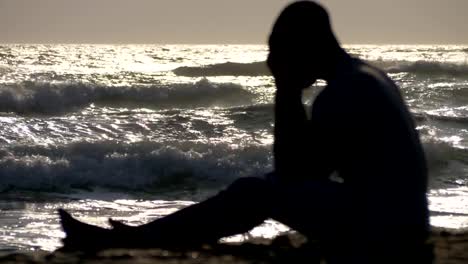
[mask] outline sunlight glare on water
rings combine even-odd
[[[65,203],[59,202],[35,203],[19,203],[13,206],[10,204],[9,209],[3,212],[2,222],[5,224],[0,227],[0,245],[10,245],[12,248],[17,247],[23,250],[37,250],[52,251],[57,249],[62,245],[61,240],[65,235],[62,230],[58,221],[57,209],[62,208],[66,209],[75,217],[84,222],[106,228],[109,228],[108,219],[110,218],[134,226],[143,224],[174,212],[179,209],[194,204],[190,201],[141,200],[130,199],[100,200],[87,198]],[[224,242],[240,242],[252,236],[267,238],[271,238],[290,229],[274,221],[268,220],[262,225],[254,229],[248,234],[239,235],[223,239]],[[5,218],[10,219],[11,223],[9,224],[5,222]],[[116,195],[110,194],[106,194],[111,198]],[[78,196],[87,196],[82,194]]]
[[[155,219],[214,194],[240,177],[261,176],[273,170],[272,144],[273,140],[275,81],[264,65],[268,51],[267,45],[0,45],[0,242],[0,250],[52,250],[60,246],[61,231],[56,212],[56,208],[64,208],[83,221],[107,227],[108,216],[135,226]],[[414,116],[427,154],[430,176],[431,223],[435,226],[459,228],[468,226],[467,203],[468,192],[465,188],[468,176],[467,150],[468,146],[468,85],[467,46],[423,45],[347,45],[346,49],[354,55],[382,68],[396,81]],[[287,228],[268,220],[265,225],[250,232],[251,236],[271,237]],[[313,88],[306,91],[303,102],[309,110],[326,82],[319,81]],[[187,74],[177,73],[179,68],[187,68]],[[233,241],[249,237],[242,235],[228,240]],[[85,189],[87,194],[76,195]],[[61,193],[58,198],[50,193]]]
[[[459,228],[468,228],[468,221],[466,221],[466,217],[468,217],[468,187],[461,187],[457,188],[452,188],[441,190],[433,190],[429,193],[430,201],[430,207],[432,211],[437,212],[431,218],[431,225],[436,226],[456,229]]]

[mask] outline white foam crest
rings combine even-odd
[[[126,104],[132,106],[154,107],[158,108],[177,107],[226,106],[246,105],[252,102],[254,95],[239,85],[231,83],[225,83],[219,84],[210,82],[206,79],[202,79],[196,82],[164,85],[111,87],[107,86],[77,83],[23,82],[19,84],[0,85],[0,112],[29,113],[52,113],[72,111],[92,103],[109,104]]]
[[[101,142],[99,143],[78,143],[61,146],[16,146],[0,151],[0,191],[11,189],[24,189],[49,191],[66,190],[72,188],[92,188],[96,187],[132,190],[156,190],[173,187],[202,186],[218,185],[228,183],[237,177],[252,176],[259,176],[271,169],[270,147],[253,145],[241,147],[236,147],[226,144],[209,145],[191,142],[158,143],[150,142],[142,142],[135,144],[121,144],[113,142]]]

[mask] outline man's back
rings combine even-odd
[[[427,174],[424,153],[411,116],[395,84],[382,72],[358,60],[350,59],[338,72],[321,94],[317,97],[312,110],[310,131],[313,135],[312,152],[314,161],[313,177],[322,176],[328,177],[327,173],[336,172],[342,178],[350,193],[352,204],[350,209],[363,217],[356,217],[356,225],[366,229],[378,229],[380,233],[387,233],[396,236],[407,236],[411,233],[424,237],[428,229],[428,216],[426,196]]]

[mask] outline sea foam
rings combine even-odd
[[[3,148],[0,152],[0,192],[12,189],[44,191],[65,191],[76,188],[81,189],[103,188],[110,189],[158,192],[165,189],[204,188],[210,187],[219,188],[240,177],[253,176],[261,176],[272,170],[272,160],[271,145],[254,145],[236,146],[220,143],[206,143],[187,141],[161,143],[145,141],[129,144],[112,141],[94,142],[95,143],[80,142],[56,146],[52,145],[44,146],[23,146],[19,145]],[[440,181],[444,182],[461,180],[456,177],[452,179],[444,173],[441,179],[441,170],[458,175],[463,167],[457,166],[458,163],[465,164],[468,156],[468,151],[432,137],[423,137],[432,183],[440,186]]]
[[[90,188],[101,187],[111,189],[138,190],[156,191],[168,188],[192,188],[196,186],[221,186],[227,184],[236,178],[247,176],[260,176],[271,169],[271,155],[269,146],[255,145],[233,147],[227,144],[205,144],[194,142],[173,142],[157,143],[148,141],[130,144],[120,143],[110,141],[90,143],[83,142],[57,146],[14,146],[0,150],[0,191],[11,189],[20,189],[44,191],[63,191],[72,188]]]

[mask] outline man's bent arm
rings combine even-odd
[[[307,119],[304,107],[302,103],[302,89],[291,89],[291,87],[282,87],[278,84],[275,102],[275,106],[274,149],[274,160],[276,174],[279,180],[284,181],[289,181],[298,178],[303,178],[304,176],[298,174],[304,174],[303,168],[306,160],[304,156],[306,148],[303,146],[307,143],[306,137]]]

